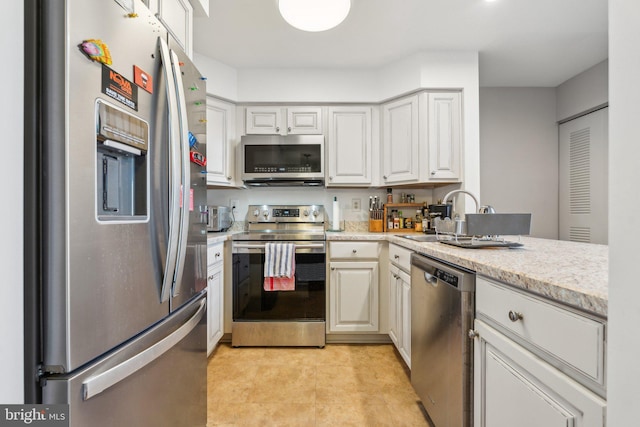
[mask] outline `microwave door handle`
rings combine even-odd
[[[172,296],[180,295],[185,261],[189,228],[189,215],[192,203],[191,198],[190,171],[190,150],[188,134],[188,120],[186,103],[179,58],[175,52],[171,51],[171,61],[174,78],[174,83],[177,95],[177,101],[179,125],[179,143],[181,155],[181,181],[182,205],[180,211],[180,228],[178,244],[178,253],[172,293]]]
[[[180,218],[180,154],[179,147],[176,141],[179,140],[178,111],[175,84],[172,71],[169,49],[167,43],[163,38],[159,37],[159,49],[161,58],[163,75],[165,81],[169,118],[168,122],[169,132],[168,142],[169,158],[169,211],[167,253],[161,291],[161,303],[169,299],[175,271],[178,252],[178,245]]]

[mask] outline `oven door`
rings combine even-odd
[[[233,322],[254,321],[325,321],[326,287],[326,245],[324,241],[320,242],[296,242],[295,265],[295,290],[279,291],[265,291],[263,287],[264,280],[265,242],[233,242]]]

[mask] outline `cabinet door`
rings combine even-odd
[[[389,315],[389,336],[392,341],[398,350],[400,350],[400,341],[401,325],[399,321],[400,317],[400,306],[398,297],[400,293],[400,284],[401,280],[399,274],[399,269],[391,264],[389,270],[389,301],[388,305]]]
[[[369,262],[330,262],[330,308],[329,312],[331,332],[377,332],[379,328],[378,268],[379,264],[376,260]]]
[[[223,263],[219,262],[214,268],[209,269],[207,281],[208,286],[207,303],[208,305],[207,310],[207,353],[210,354],[223,335],[223,272]]]
[[[328,128],[328,175],[327,186],[346,184],[352,185],[357,184],[370,185],[372,181],[372,150],[371,107],[333,107],[329,109]]]
[[[400,272],[400,280],[398,288],[399,315],[399,319],[401,335],[399,351],[405,362],[410,369],[411,365],[411,291],[410,276],[403,272]]]
[[[428,130],[429,175],[426,180],[460,181],[461,159],[461,105],[459,92],[452,93],[427,93],[427,104],[428,118],[427,122]]]
[[[418,96],[416,95],[388,103],[383,105],[383,138],[384,170],[383,179],[386,184],[418,182],[419,178],[419,131]]]
[[[192,58],[192,35],[193,27],[192,23],[193,19],[193,9],[188,0],[158,0],[158,18],[163,24],[182,48],[189,58]]]
[[[282,109],[279,107],[273,106],[275,107],[246,107],[246,134],[277,134],[284,133],[284,129],[282,129]]]
[[[319,107],[289,107],[287,110],[287,126],[286,133],[291,134],[323,134],[322,123],[322,109]]]
[[[232,104],[227,103],[208,97],[207,104],[207,184],[212,185],[221,185],[228,186],[233,184],[233,167],[235,108]]]
[[[480,338],[475,342],[474,353],[474,425],[478,427],[510,427],[516,425],[520,427],[600,427],[604,425],[606,402],[553,367],[507,338],[482,321],[475,320],[475,330]]]

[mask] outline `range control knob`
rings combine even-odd
[[[310,213],[308,209],[304,209],[306,210],[303,210],[303,215],[304,217],[308,217]]]
[[[264,210],[262,213],[263,216],[266,220],[269,216],[269,212],[268,210]]]
[[[257,218],[258,217],[260,213],[259,209],[255,209],[253,212],[253,216]]]
[[[316,217],[320,214],[319,213],[317,210],[314,210],[312,213],[313,216]]]

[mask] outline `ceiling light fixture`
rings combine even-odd
[[[316,32],[324,31],[333,28],[342,22],[350,12],[351,0],[279,0],[279,10],[282,16],[290,25],[303,31]]]

